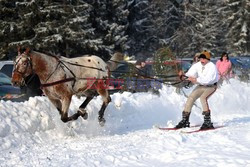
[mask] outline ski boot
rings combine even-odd
[[[204,122],[201,127],[200,129],[202,130],[209,129],[214,129],[213,123],[211,122],[210,111],[205,111],[202,113],[204,116]]]
[[[178,129],[183,128],[190,127],[190,124],[189,119],[190,113],[188,112],[183,111],[182,114],[182,120],[178,123],[179,124],[174,127]]]

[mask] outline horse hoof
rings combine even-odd
[[[66,118],[61,118],[62,122],[67,123],[68,121],[68,119]]]
[[[84,120],[87,120],[88,116],[88,112],[87,114],[86,110],[82,109],[80,109],[79,108],[78,113]]]
[[[100,126],[103,127],[105,124],[106,120],[104,118],[100,118],[99,121]]]

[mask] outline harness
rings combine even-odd
[[[53,86],[55,85],[73,81],[73,83],[72,87],[74,87],[77,80],[78,79],[87,80],[90,78],[77,78],[73,71],[65,64],[68,64],[81,67],[98,70],[99,71],[104,71],[102,72],[106,71],[100,68],[82,65],[66,61],[62,60],[57,56],[53,55],[47,55],[53,57],[58,61],[56,62],[58,62],[55,69],[52,71],[46,79],[45,82],[46,82],[52,77],[55,72],[59,67],[65,71],[65,68],[70,72],[73,77],[71,77],[56,81],[48,83],[41,84],[41,89],[51,86]],[[168,83],[170,82],[165,79],[168,78],[173,77],[177,77],[180,75],[159,75],[161,76],[160,77],[164,77],[165,80],[160,79],[150,76],[145,75],[145,71],[142,70],[138,68],[134,65],[132,64],[135,69],[141,72],[139,73],[133,73],[129,72],[119,71],[113,70],[115,71],[109,71],[110,73],[115,72],[131,74],[135,75],[135,74],[146,79],[159,82],[163,84],[170,85],[176,85],[181,83],[185,80],[183,79],[181,79],[173,83]],[[27,71],[29,66],[31,67],[32,73],[31,75],[35,75],[32,64],[32,61],[30,55],[27,53],[26,53],[28,61],[28,63],[26,67],[24,72],[21,72],[15,69],[15,71],[21,74],[22,78],[25,80],[26,76],[25,78],[24,76]],[[112,60],[109,60],[109,61],[120,64],[127,64],[122,62]],[[188,88],[191,82],[189,82],[183,87]],[[108,80],[108,78],[104,78],[106,79],[96,79],[99,80]],[[15,63],[16,65],[20,60],[20,59]],[[159,76],[155,76],[158,77],[159,77]],[[25,83],[26,84],[29,82]]]

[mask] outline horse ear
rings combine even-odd
[[[21,55],[20,48],[21,50],[20,46],[17,46],[18,55],[19,57]]]
[[[30,48],[26,48],[26,52],[25,50],[26,55],[30,52]]]

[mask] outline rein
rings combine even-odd
[[[160,82],[161,83],[167,85],[173,85],[171,86],[179,84],[185,81],[184,79],[176,80],[175,81],[177,82],[172,83],[168,83],[170,82],[165,79],[165,81],[163,80],[158,79],[151,76],[143,75],[139,73],[133,73],[129,72],[119,71],[113,70],[115,71],[111,71],[111,73],[114,72],[127,74],[131,74],[135,75],[135,74],[147,79],[149,79]],[[157,75],[155,76],[160,76],[165,78],[178,77],[180,76],[178,75]],[[145,75],[145,72],[138,68],[133,64],[131,63],[127,63],[130,64],[134,67],[132,68],[134,68],[138,70],[139,72],[143,72]],[[108,60],[113,62],[115,63],[124,64],[128,64],[126,63],[120,62],[112,60]],[[188,82],[188,84],[183,87],[188,88],[190,84],[190,82]]]
[[[49,83],[43,84],[41,84],[41,89],[45,88],[46,87],[52,86],[63,83],[71,81],[76,81],[75,77],[70,77],[72,78],[68,78],[61,80]]]

